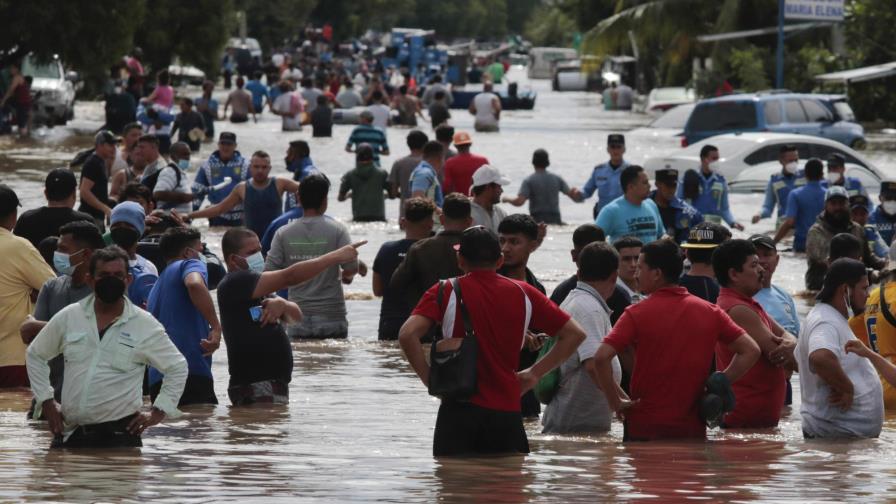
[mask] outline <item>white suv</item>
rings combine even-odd
[[[48,62],[40,63],[30,55],[24,58],[22,65],[22,74],[33,78],[31,93],[34,99],[32,114],[34,124],[63,125],[69,120],[73,118],[75,97],[75,83],[78,79],[77,73],[73,72],[66,74],[60,59],[56,55]]]

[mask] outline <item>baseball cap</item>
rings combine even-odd
[[[756,247],[763,247],[772,250],[777,250],[776,245],[773,239],[767,235],[759,234],[755,234],[749,237],[749,241]]]
[[[110,221],[110,226],[120,222],[124,222],[131,225],[142,235],[145,228],[145,210],[141,204],[131,201],[125,201],[115,206],[112,210]]]
[[[464,131],[456,131],[453,136],[452,143],[455,145],[467,145],[472,144],[472,140],[468,132]]]
[[[848,192],[844,187],[835,185],[828,188],[825,194],[825,202],[826,202],[834,198],[840,197],[847,200],[849,199]]]
[[[229,132],[221,132],[219,136],[218,143],[231,144],[236,144],[236,137],[235,133]]]
[[[511,181],[503,176],[498,169],[490,165],[486,164],[479,167],[473,174],[471,187],[477,187],[493,183],[500,185],[508,185]]]
[[[851,209],[862,207],[867,209],[869,206],[869,199],[865,196],[860,194],[856,194],[849,198],[849,204]]]
[[[708,249],[717,247],[729,237],[729,233],[721,226],[717,224],[709,222],[703,222],[691,229],[687,241],[681,245],[681,248],[689,249]]]
[[[5,184],[0,184],[0,216],[6,216],[12,213],[16,208],[22,206],[15,191]]]
[[[887,196],[892,198],[896,198],[896,181],[882,181],[880,188],[880,194],[883,196]]]
[[[50,171],[45,180],[45,188],[48,199],[57,201],[70,195],[74,191],[77,186],[76,178],[74,174],[70,169],[64,168],[58,168]]]
[[[120,139],[114,135],[111,131],[107,130],[100,130],[95,136],[95,145],[108,144],[114,145],[118,144]]]
[[[547,167],[550,165],[549,156],[548,152],[543,149],[538,149],[534,151],[532,159],[532,164],[536,166],[543,167]]]
[[[829,166],[833,165],[834,166],[844,166],[846,159],[843,155],[838,153],[834,153],[828,158],[827,162]]]
[[[843,257],[832,262],[825,275],[822,288],[818,293],[816,297],[817,300],[830,298],[838,287],[846,282],[850,282],[866,274],[866,269],[864,263],[855,259]]]
[[[607,137],[607,146],[619,145],[624,146],[625,144],[625,139],[624,135],[620,134],[609,134]]]
[[[502,253],[498,237],[494,232],[483,226],[479,225],[468,228],[462,232],[459,243],[453,247],[467,260],[474,263],[480,264],[496,262],[500,257]]]
[[[665,169],[661,169],[656,171],[655,178],[656,182],[671,184],[677,184],[679,172],[675,169],[667,168]]]

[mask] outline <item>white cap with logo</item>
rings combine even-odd
[[[472,183],[471,187],[477,187],[493,183],[504,186],[509,184],[510,180],[504,176],[498,169],[490,165],[486,164],[479,167],[474,173],[472,177]]]

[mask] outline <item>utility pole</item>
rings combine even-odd
[[[776,82],[775,87],[778,89],[783,89],[784,85],[784,42],[785,38],[784,33],[785,5],[785,0],[778,0],[778,14],[777,39],[776,62]]]

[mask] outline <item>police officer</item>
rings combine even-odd
[[[805,174],[806,182],[804,186],[796,188],[789,194],[785,205],[786,213],[778,215],[785,218],[780,224],[774,238],[775,243],[779,243],[793,227],[794,231],[793,251],[797,252],[805,252],[808,232],[824,209],[826,198],[826,190],[822,182],[824,171],[824,167],[821,160],[813,158],[808,160],[805,166]]]
[[[728,198],[728,184],[723,175],[717,173],[718,161],[720,157],[718,148],[708,144],[701,148],[700,154],[699,187],[699,193],[690,203],[704,215],[705,220],[717,223],[725,222],[728,226],[738,230],[744,230],[743,226],[735,220],[730,208]],[[683,188],[678,191],[677,197],[683,198]]]
[[[672,169],[662,169],[656,171],[655,178],[656,189],[649,196],[657,205],[667,234],[675,239],[676,243],[680,244],[687,239],[691,228],[705,219],[699,211],[689,204],[676,196],[676,190],[678,183],[678,170]]]
[[[787,201],[789,194],[794,188],[805,185],[806,181],[803,171],[798,169],[799,157],[796,145],[789,144],[781,147],[779,153],[779,161],[782,166],[782,171],[771,176],[765,191],[765,197],[761,212],[753,216],[752,223],[756,223],[761,219],[771,217],[776,204],[778,208],[777,225],[785,219]]]
[[[870,213],[869,222],[875,226],[880,235],[888,246],[892,245],[894,236],[896,232],[896,181],[883,181],[881,185],[880,200],[881,204]]]
[[[849,202],[851,215],[851,219],[862,226],[864,231],[864,238],[868,243],[869,248],[873,254],[881,258],[888,258],[889,248],[879,233],[875,225],[869,223],[869,214],[868,209],[870,202],[866,196],[858,194],[849,198]]]
[[[832,185],[838,185],[844,187],[850,197],[857,195],[862,195],[868,197],[868,193],[859,179],[854,177],[847,177],[845,174],[845,158],[842,154],[834,153],[827,159],[827,174],[825,184],[826,187]],[[870,212],[874,209],[869,197],[868,201],[869,203],[868,211]]]
[[[625,151],[625,137],[621,134],[610,134],[607,138],[607,151],[610,156],[610,160],[595,167],[589,179],[584,185],[579,202],[591,197],[595,190],[598,192],[598,200],[594,208],[593,215],[595,219],[603,207],[615,199],[623,195],[623,190],[620,183],[620,176],[623,170],[629,165],[623,158]]]

